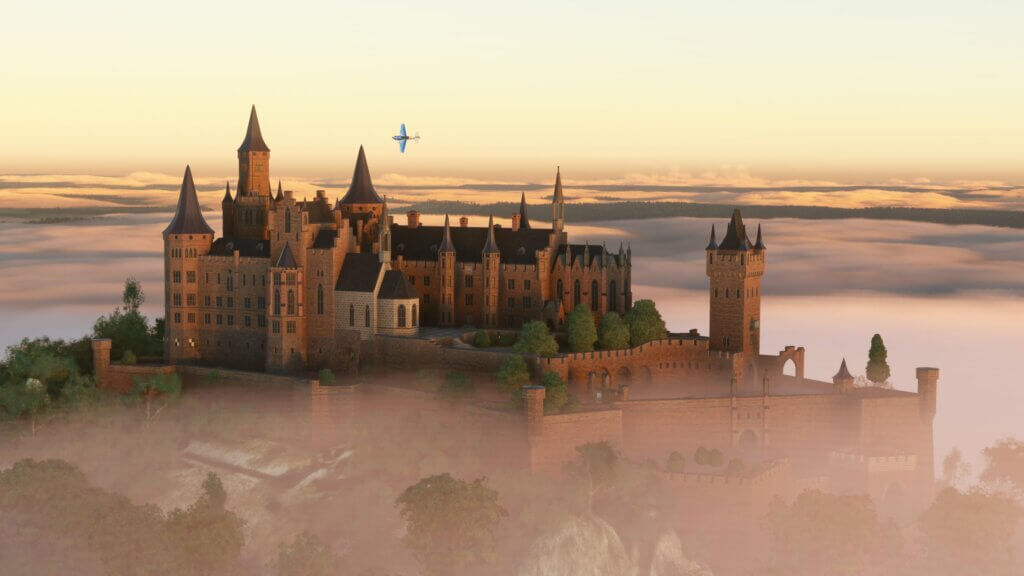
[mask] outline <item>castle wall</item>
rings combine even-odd
[[[532,472],[550,475],[559,475],[564,473],[566,464],[578,458],[577,447],[586,443],[606,441],[618,451],[623,448],[623,428],[622,411],[613,409],[554,415],[545,415],[542,420],[542,434],[530,436],[530,464]]]
[[[234,256],[206,256],[201,258],[199,264],[199,289],[198,296],[200,332],[199,344],[202,362],[207,364],[241,368],[263,365],[266,353],[267,326],[268,260],[263,258],[240,257],[236,251]]]

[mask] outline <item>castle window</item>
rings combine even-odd
[[[177,325],[181,323],[181,315],[179,312],[175,312],[174,315],[174,321]]]
[[[221,296],[217,296],[216,299],[216,306],[218,307],[222,307],[223,303],[223,297]]]
[[[208,271],[205,275],[205,281],[208,285],[210,282],[210,276]]]
[[[290,208],[286,208],[284,218],[285,229],[284,231],[286,234],[291,232],[291,215]]]
[[[507,285],[509,290],[514,290],[515,288],[515,280],[513,279],[508,279]]]
[[[718,288],[715,288],[714,291],[714,295],[716,298],[719,297],[719,293]]]
[[[196,317],[195,313],[188,313],[187,319],[189,324],[195,324],[196,322]]]
[[[172,274],[173,282],[176,283],[180,283],[181,281],[181,272],[179,271],[173,271]]]
[[[272,313],[276,314],[280,314],[281,308],[281,296],[280,289],[275,289],[274,294],[273,308]]]
[[[244,326],[247,328],[251,327],[251,316],[246,315],[245,317],[244,315]]]
[[[465,297],[465,303],[468,307],[469,306],[473,305],[473,294],[466,294]]]
[[[243,286],[246,286],[247,284],[246,276],[243,273],[241,276]]]
[[[251,298],[249,297],[245,297],[244,300],[244,308],[246,309],[250,309],[251,307]]]
[[[523,281],[523,289],[529,291],[531,288],[531,280],[527,279]]]
[[[187,305],[190,306],[195,306],[196,304],[196,294],[187,294],[186,299]]]
[[[317,311],[321,316],[324,312],[324,293],[322,285],[318,285],[317,292]]]
[[[262,315],[258,317],[258,327],[263,328],[267,327],[266,326],[266,316]],[[261,347],[262,349],[262,344]]]
[[[574,306],[578,306],[581,302],[581,287],[580,282],[577,278],[574,282],[573,294]]]
[[[286,332],[289,334],[294,334],[296,331],[296,323],[293,321],[290,321],[286,322]]]
[[[287,296],[287,314],[291,315],[295,314],[296,306],[295,298],[295,294],[293,290],[289,289]]]
[[[406,327],[406,309],[405,305],[398,305],[398,327],[402,328]]]
[[[530,309],[532,305],[531,298],[530,296],[524,296],[522,300],[523,300],[522,305],[523,309],[526,310]]]
[[[508,308],[510,309],[514,309],[515,307],[515,298],[508,298]]]
[[[223,323],[223,315],[221,314],[217,314],[216,317],[216,324],[218,325],[222,325]]]
[[[472,275],[466,275],[465,278],[465,287],[468,288],[472,288],[473,286],[473,279]]]
[[[181,306],[181,294],[179,293],[175,293],[172,298],[174,307],[175,306]]]
[[[354,326],[355,322],[355,314],[354,305],[350,304],[349,311],[349,324],[350,326]]]
[[[196,272],[194,271],[187,271],[186,274],[186,279],[187,283],[193,284],[196,283]]]
[[[411,318],[412,322],[412,326],[417,326],[418,320],[418,308],[416,304],[412,304],[412,316]]]
[[[266,308],[265,296],[259,296],[257,300],[258,302],[258,308],[262,310]]]
[[[233,323],[234,316],[232,315],[227,315],[227,325],[229,326],[233,326],[234,321]]]
[[[609,282],[608,303],[609,310],[617,311],[617,284],[614,279]]]
[[[424,276],[423,279],[423,285],[426,286],[430,286],[430,276]]]
[[[368,304],[365,308],[365,327],[370,327],[371,325],[371,311],[369,306]]]
[[[408,277],[410,285],[415,285],[416,276],[414,275],[409,275]]]
[[[221,283],[221,275],[219,272],[217,275],[217,284],[220,285]]]
[[[231,292],[233,289],[234,284],[233,279],[233,274],[229,271],[227,275],[226,281],[227,291]]]
[[[228,298],[227,296],[227,307],[229,308],[233,308],[234,304],[233,297],[229,296]]]
[[[593,311],[597,311],[599,306],[599,302],[600,290],[598,282],[594,279],[591,286],[591,308]]]
[[[204,315],[204,322],[207,326],[208,325],[211,323],[211,315],[208,313]]]
[[[272,324],[272,331],[275,335],[280,333],[280,322],[278,321],[273,321]]]

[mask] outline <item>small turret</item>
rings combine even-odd
[[[754,250],[759,251],[763,251],[767,247],[763,244],[761,226],[759,222],[758,226],[755,244],[754,246]]]
[[[564,198],[562,189],[562,185],[560,175],[560,165],[556,170],[556,178],[554,186],[552,205],[552,229],[557,233],[562,233],[564,228],[565,216]]]
[[[500,251],[495,240],[493,216],[492,214],[489,219],[487,240],[483,249],[483,254],[491,254],[500,253]]]
[[[237,184],[237,196],[270,196],[269,171],[270,150],[263,139],[255,107],[252,106],[245,136],[237,152],[239,165],[239,176]]]
[[[449,215],[446,214],[445,218],[442,242],[438,250],[439,253],[455,253],[455,247],[451,237],[450,225],[449,220]]]
[[[163,234],[165,238],[170,235],[195,234],[202,235],[206,234],[213,235],[213,231],[203,217],[199,203],[190,167],[186,166],[175,215]]]
[[[282,187],[282,183],[280,179],[279,179],[276,196],[275,195],[275,200],[276,202],[280,202],[284,200],[284,196]]]
[[[833,389],[835,393],[846,393],[852,390],[854,386],[854,378],[850,372],[849,372],[845,358],[844,358],[838,371],[833,377]]]
[[[716,240],[715,225],[714,227],[714,223],[712,226],[709,244],[707,245],[706,250],[716,250],[718,247]]]
[[[235,214],[234,205],[234,200],[231,194],[230,183],[226,181],[225,194],[222,200],[222,221],[223,237],[230,238],[234,237]]]
[[[525,198],[525,192],[526,191],[522,192],[519,210],[519,228],[530,229],[530,224],[527,213],[527,206]]]
[[[228,204],[234,202],[231,194],[230,186],[230,182],[226,181],[225,195],[222,200],[222,204]]]

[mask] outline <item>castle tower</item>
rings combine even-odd
[[[338,203],[337,207],[340,211],[342,218],[352,221],[357,240],[363,251],[367,252],[371,251],[372,247],[379,239],[375,229],[370,225],[372,221],[380,219],[384,202],[375,190],[371,178],[364,149],[360,146],[350,185],[348,190]]]
[[[833,377],[833,391],[840,394],[850,392],[854,387],[854,378],[850,372],[849,372],[845,358],[844,358],[838,371]]]
[[[305,335],[305,326],[303,308],[303,271],[294,256],[290,243],[286,242],[275,264],[269,271],[268,300],[271,304],[268,313],[270,324],[267,341],[266,372],[294,372],[302,370],[306,364]]]
[[[519,228],[523,228],[528,229],[531,227],[528,217],[527,210],[527,206],[525,198],[525,192],[526,191],[522,192],[520,204],[519,209]]]
[[[565,205],[560,174],[560,165],[556,170],[556,178],[554,186],[552,205],[552,230],[561,237],[564,235],[565,213]],[[566,242],[564,238],[560,241]]]
[[[244,139],[238,150],[239,173],[238,184],[238,196],[270,196],[269,165],[270,150],[263,140],[255,107],[253,105]]]
[[[166,328],[164,344],[164,357],[167,362],[172,363],[196,359],[201,356],[199,348],[199,257],[208,253],[212,245],[214,232],[203,218],[190,168],[186,166],[175,214],[171,222],[163,232],[165,267],[165,310]]]
[[[498,311],[500,279],[500,251],[495,239],[493,216],[489,219],[487,240],[482,251],[482,258],[484,281],[484,325],[488,327],[496,327],[498,323]]]
[[[455,281],[456,253],[455,246],[452,241],[448,214],[446,215],[442,242],[438,250],[438,269],[440,278],[439,291],[440,295],[438,325],[443,326],[454,325]]]
[[[222,200],[222,211],[223,237],[228,238],[234,237],[235,214],[234,213],[234,200],[231,195],[230,183],[226,182],[225,194]]]
[[[756,244],[750,244],[740,212],[737,208],[733,213],[725,236],[720,244],[716,244],[713,228],[710,242],[707,248],[707,274],[710,279],[710,349],[757,355],[760,353],[760,285],[764,270],[764,258],[766,250],[762,240],[759,225]]]
[[[386,197],[381,212],[378,239],[378,251],[379,261],[384,265],[385,269],[390,269],[391,261],[391,230],[389,222],[389,216]]]

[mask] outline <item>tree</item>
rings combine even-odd
[[[529,369],[524,359],[519,354],[513,354],[506,357],[499,366],[497,377],[498,383],[500,390],[508,395],[514,400],[518,399],[519,391],[522,386],[529,384],[530,380],[530,374]]]
[[[887,382],[890,376],[890,369],[887,363],[887,351],[882,338],[879,334],[875,334],[871,340],[871,346],[869,352],[869,359],[866,368],[866,375],[868,379],[877,385],[881,385]]]
[[[700,445],[695,452],[694,460],[697,465],[705,466],[710,463],[710,452],[704,447]]]
[[[451,371],[446,373],[439,387],[439,393],[443,396],[453,399],[460,399],[472,395],[474,391],[474,386],[469,376],[465,372]]]
[[[153,342],[146,318],[138,313],[126,312],[116,308],[110,315],[98,318],[94,324],[93,329],[94,336],[98,338],[107,338],[111,340],[111,358],[121,359],[125,351],[129,350],[141,355],[146,355],[155,352],[162,344]]]
[[[331,550],[329,546],[324,543],[315,535],[307,531],[303,531],[289,544],[281,544],[274,567],[278,576],[336,576],[341,572],[337,567],[340,560]]]
[[[924,537],[929,574],[942,575],[983,574],[987,576],[1007,575],[1013,573],[1014,534],[1021,517],[1021,507],[1012,498],[975,489],[966,493],[960,492],[953,488],[946,488],[940,492],[931,506],[921,515],[919,526]]]
[[[964,461],[960,450],[954,447],[947,455],[944,459],[942,465],[942,473],[940,483],[947,487],[957,487],[966,480],[970,473],[970,465]]]
[[[35,434],[37,427],[37,416],[49,405],[50,401],[45,385],[39,380],[34,378],[29,378],[21,383],[13,383],[0,387],[0,404],[7,416],[13,418],[26,417],[30,420],[31,434]]]
[[[548,414],[557,414],[562,412],[568,402],[568,394],[566,382],[555,372],[546,372],[541,379],[541,383],[545,388],[544,411]]]
[[[318,371],[318,380],[320,385],[325,386],[329,386],[335,384],[335,375],[332,370],[328,368],[324,368]]]
[[[746,471],[746,467],[744,463],[741,459],[737,458],[732,458],[729,462],[726,469],[726,475],[738,477],[744,475]]]
[[[626,316],[625,320],[630,332],[630,344],[634,347],[652,341],[667,338],[667,331],[665,323],[652,300],[645,299],[636,301]]]
[[[125,312],[133,314],[138,314],[141,306],[145,299],[144,293],[141,285],[135,277],[131,276],[126,279],[122,295],[122,299]]]
[[[491,342],[490,337],[487,331],[481,329],[476,332],[473,339],[473,346],[479,348],[486,348],[491,346]]]
[[[546,324],[540,321],[534,320],[523,325],[518,338],[513,348],[517,352],[524,354],[536,354],[543,357],[550,357],[558,354],[558,343],[551,334]]]
[[[172,549],[176,551],[176,574],[219,575],[232,572],[244,544],[244,521],[232,512],[226,509],[227,495],[217,474],[209,473],[203,483],[203,494],[185,510],[175,509],[167,516],[167,529]]]
[[[1019,491],[1024,492],[1024,443],[1012,438],[1008,438],[998,442],[992,446],[986,448],[982,451],[986,461],[986,466],[980,477],[983,482],[991,484],[1002,482],[1007,482]]]
[[[825,574],[841,576],[853,576],[868,572],[873,565],[896,556],[902,546],[898,529],[892,521],[883,522],[877,517],[869,495],[834,495],[815,490],[803,491],[789,506],[777,499],[766,518],[765,527],[770,538],[773,567],[778,574],[817,576]]]
[[[620,315],[614,312],[608,312],[602,318],[599,327],[599,344],[602,350],[615,350],[628,348],[630,344],[630,331],[629,326],[625,323]]]
[[[721,467],[723,465],[724,459],[722,452],[716,448],[711,450],[708,456],[708,465],[715,468]]]
[[[566,319],[566,329],[568,337],[569,348],[573,353],[586,352],[594,351],[594,344],[598,338],[593,315],[590,309],[585,306],[576,306]]]
[[[444,576],[458,573],[466,566],[493,561],[496,543],[495,532],[502,518],[508,514],[498,503],[498,493],[487,486],[485,478],[479,478],[471,482],[453,478],[449,473],[424,478],[404,491],[395,502],[407,527],[403,540],[428,574]]]
[[[131,398],[144,404],[147,422],[151,421],[156,418],[163,409],[179,396],[182,388],[181,381],[177,374],[166,374],[158,373],[146,378],[136,377],[131,392]]]
[[[587,510],[592,511],[594,498],[597,493],[611,486],[617,472],[619,460],[619,455],[607,441],[591,442],[577,446],[576,450],[580,457],[578,461],[570,463],[568,467],[571,475],[581,478],[586,484]]]
[[[666,462],[666,470],[673,474],[680,474],[684,472],[685,468],[685,460],[681,453],[677,451],[673,451],[669,455]]]

